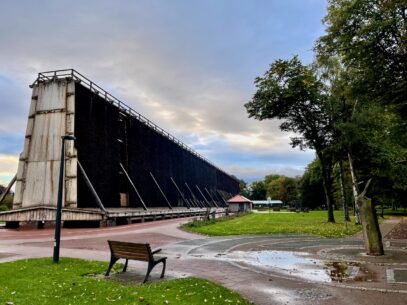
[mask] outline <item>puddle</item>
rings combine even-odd
[[[276,271],[285,275],[292,276],[315,282],[341,282],[353,280],[356,281],[375,281],[377,276],[358,263],[348,262],[328,262],[312,258],[307,252],[277,251],[266,250],[264,251],[236,251],[229,253],[219,253],[215,255],[216,259],[235,262],[246,265],[250,265],[263,270],[271,270]]]
[[[325,264],[328,268],[330,277],[331,277],[331,281],[336,282],[341,282],[350,280],[354,280],[357,276],[359,272],[360,268],[359,264],[352,263],[336,262],[330,262]]]
[[[360,262],[339,260],[335,261],[316,259],[306,252],[283,251],[269,250],[251,250],[249,251],[235,251],[223,253],[200,253],[190,254],[191,257],[212,260],[216,260],[232,262],[239,264],[245,267],[266,271],[276,272],[286,276],[300,278],[307,281],[316,282],[324,282],[326,283],[335,282],[339,283],[352,281],[357,282],[378,282],[378,274],[368,269],[366,264]]]
[[[282,273],[290,276],[294,276],[308,280],[320,282],[331,282],[332,278],[328,268],[323,261],[309,257],[309,253],[301,252],[277,251],[257,251],[249,252],[239,251],[238,250],[221,257],[217,257],[225,260],[239,262],[255,266],[261,269],[268,269],[272,268]]]

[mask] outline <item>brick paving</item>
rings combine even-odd
[[[173,219],[118,227],[95,229],[64,229],[62,233],[61,256],[108,261],[109,253],[106,240],[110,239],[152,243],[153,248],[161,246],[168,257],[168,266],[166,278],[173,278],[189,276],[196,276],[210,279],[238,292],[257,305],[280,304],[313,304],[359,304],[363,305],[404,304],[407,296],[407,285],[380,283],[371,284],[367,283],[340,284],[320,283],[282,274],[273,270],[265,270],[216,258],[216,254],[231,251],[231,249],[246,250],[268,247],[279,250],[301,249],[315,255],[321,249],[335,246],[354,247],[362,243],[356,238],[352,240],[332,240],[293,236],[224,237],[209,238],[181,231],[178,227],[189,219]],[[0,262],[29,257],[48,257],[52,255],[53,229],[35,230],[12,230],[0,229]],[[141,281],[146,267],[144,263],[131,261],[128,273],[112,275],[117,279],[127,281]],[[400,222],[394,219],[381,224],[386,235]],[[159,265],[152,273],[152,281],[157,281],[160,273]],[[209,253],[215,254],[211,257],[205,257]]]

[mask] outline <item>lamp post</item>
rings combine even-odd
[[[61,151],[60,166],[59,181],[58,192],[57,205],[56,216],[55,235],[54,242],[53,261],[56,265],[59,261],[60,240],[61,230],[61,224],[62,204],[63,194],[64,180],[65,146],[65,140],[73,140],[77,139],[71,135],[66,135],[61,137],[62,138]]]

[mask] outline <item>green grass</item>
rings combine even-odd
[[[150,284],[124,284],[117,281],[104,279],[103,274],[107,267],[107,263],[74,259],[63,258],[58,265],[53,264],[51,258],[44,259],[33,259],[10,262],[0,264],[0,304],[26,305],[67,304],[77,305],[88,304],[138,304],[142,305],[165,304],[183,304],[187,305],[194,304],[250,304],[239,295],[221,286],[206,280],[195,278],[188,278],[164,281]]]
[[[391,208],[386,208],[388,209],[384,209],[384,215],[399,216],[407,216],[407,212],[406,209],[402,208],[400,208],[396,210],[392,210]],[[380,206],[376,208],[379,215],[381,214],[381,210]]]
[[[291,234],[295,233],[310,234],[323,237],[343,237],[352,235],[361,230],[361,226],[354,225],[354,221],[348,222],[348,229],[346,229],[343,220],[343,215],[340,211],[335,211],[335,217],[336,223],[332,224],[327,222],[327,211],[312,211],[308,213],[279,213],[249,214],[229,219],[213,220],[202,222],[198,221],[186,224],[184,227],[186,230],[207,235],[214,236],[253,234]]]

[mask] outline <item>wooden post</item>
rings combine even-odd
[[[369,180],[366,185],[364,190],[357,198],[357,203],[360,213],[364,239],[365,248],[368,255],[379,256],[384,254],[384,250],[382,241],[382,237],[377,217],[371,199],[365,196],[366,192],[371,180]]]

